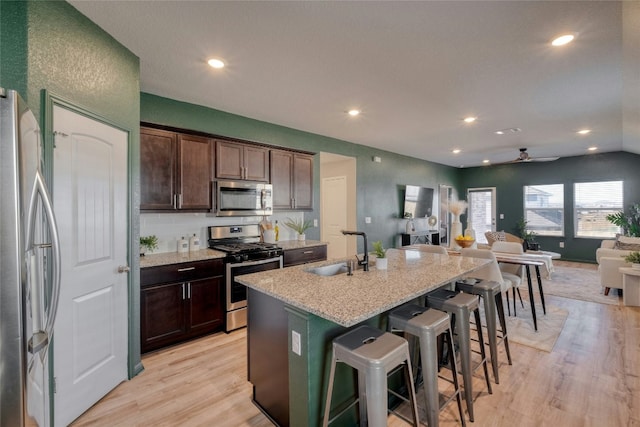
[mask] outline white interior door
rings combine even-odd
[[[487,243],[485,232],[490,231],[496,231],[496,190],[494,186],[490,188],[472,188],[468,189],[467,196],[468,206],[467,221],[471,223],[475,232],[477,243]]]
[[[321,239],[328,243],[327,250],[327,255],[328,259],[335,258],[343,258],[347,256],[347,238],[340,231],[347,229],[347,180],[346,176],[336,176],[322,179],[322,210],[321,214],[322,222],[322,234]]]
[[[128,275],[119,273],[118,266],[127,266],[127,153],[128,133],[58,106],[53,107],[53,128],[56,134],[54,153],[54,206],[57,216],[61,244],[62,282],[57,321],[54,331],[54,372],[56,387],[54,398],[54,418],[56,426],[66,426],[127,377],[127,297]]]

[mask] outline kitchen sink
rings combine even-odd
[[[307,269],[306,271],[310,273],[322,276],[334,276],[340,274],[347,273],[348,269],[346,262],[340,262],[342,263],[332,264],[324,266]]]

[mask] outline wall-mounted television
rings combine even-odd
[[[404,203],[404,218],[416,218],[431,217],[432,212],[434,189],[432,188],[423,187],[412,185],[406,185]]]

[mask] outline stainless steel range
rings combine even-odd
[[[235,281],[237,276],[256,272],[282,268],[283,264],[282,249],[273,244],[260,242],[260,230],[258,224],[226,226],[217,226],[209,227],[208,247],[228,254],[224,259],[226,270],[225,280],[226,284],[226,324],[225,328],[227,332],[246,326],[247,322],[247,291],[245,286]]]

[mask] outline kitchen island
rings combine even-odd
[[[376,270],[374,265],[368,273],[358,268],[351,277],[345,273],[329,276],[315,274],[309,270],[341,262],[335,260],[239,276],[237,280],[249,287],[248,337],[249,381],[254,385],[254,401],[277,425],[308,426],[321,425],[322,412],[327,385],[332,340],[352,326],[364,323],[382,329],[386,328],[386,312],[402,304],[416,299],[431,291],[478,269],[490,261],[465,257],[449,257],[416,251],[391,249],[387,251],[388,270]],[[345,366],[339,366],[333,402],[335,407],[350,399],[355,393],[354,377]]]

